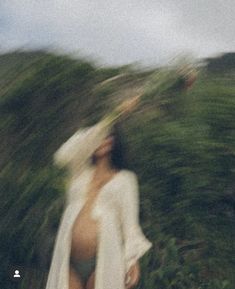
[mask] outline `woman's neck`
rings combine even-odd
[[[112,170],[113,172],[113,168],[112,168],[110,159],[108,156],[106,157],[99,158],[96,160],[95,169],[97,175],[111,172]]]

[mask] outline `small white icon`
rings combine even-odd
[[[14,278],[19,278],[20,277],[19,270],[15,270]]]

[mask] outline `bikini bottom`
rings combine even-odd
[[[71,260],[71,264],[75,270],[82,279],[83,283],[86,284],[88,280],[88,279],[91,274],[95,269],[96,265],[96,255],[88,259],[84,260],[76,260],[78,261]]]

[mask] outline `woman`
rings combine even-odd
[[[121,162],[120,145],[112,125],[116,120],[130,112],[135,107],[139,100],[139,95],[131,100],[125,101],[111,114],[92,127],[78,131],[56,151],[54,158],[56,164],[61,167],[67,166],[70,173],[67,190],[67,203],[58,232],[46,288],[47,289],[120,289],[131,288],[137,284],[140,276],[138,259],[153,245],[144,235],[139,225],[138,216],[138,186],[137,177],[134,172],[124,169]]]

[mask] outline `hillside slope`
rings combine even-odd
[[[139,288],[184,289],[232,289],[235,282],[235,246],[234,242],[235,232],[235,97],[234,75],[232,70],[214,73],[203,67],[192,90],[180,94],[173,91],[163,95],[158,95],[148,102],[141,103],[134,113],[120,124],[128,155],[128,167],[138,173],[140,186],[140,220],[146,235],[154,244],[152,251],[141,260],[142,276]],[[85,59],[74,59],[64,55],[54,55],[43,51],[33,52],[16,52],[0,56],[0,124],[1,140],[0,177],[1,199],[0,240],[2,272],[0,288],[13,288],[7,272],[16,265],[22,266],[26,273],[20,288],[44,288],[57,229],[64,204],[66,171],[56,169],[52,163],[52,155],[59,146],[80,127],[93,124],[116,104],[125,98],[134,95],[143,89],[155,71],[143,71],[131,66],[100,68]]]

